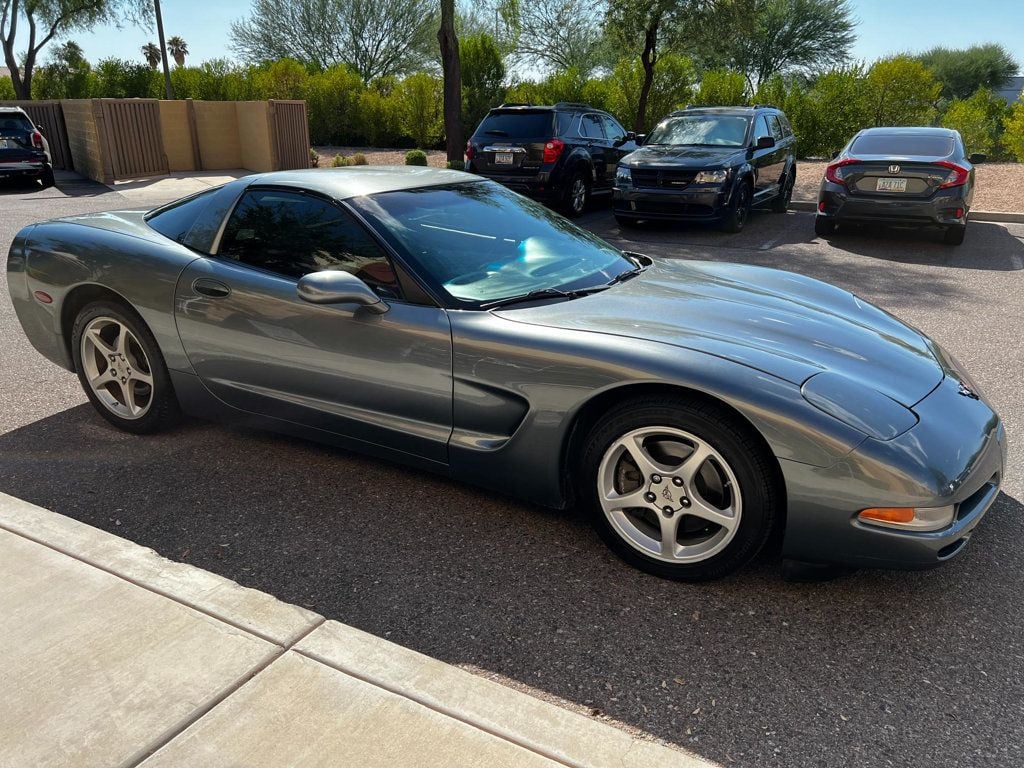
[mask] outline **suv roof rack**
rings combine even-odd
[[[533,106],[533,104],[529,103],[502,103],[496,108],[521,107],[526,107]]]
[[[775,105],[771,104],[756,104],[752,105],[752,109],[759,109],[763,108],[772,109],[779,109]]]
[[[557,102],[554,106],[557,108],[571,108],[594,109],[591,105],[586,103],[578,102],[560,101],[562,102]]]

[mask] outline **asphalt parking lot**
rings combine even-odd
[[[1011,442],[1011,461],[1003,492],[963,558],[939,570],[917,573],[861,571],[821,585],[783,582],[778,558],[769,556],[732,580],[700,586],[664,582],[631,569],[609,553],[579,516],[540,509],[407,469],[275,435],[191,422],[169,435],[139,438],[115,431],[86,405],[76,378],[44,361],[24,339],[0,277],[0,490],[70,516],[414,649],[674,743],[727,766],[1007,766],[1024,764],[1024,608],[1019,585],[1024,569],[1024,474],[1016,442],[1024,427],[1024,226],[973,222],[962,248],[946,247],[938,236],[899,232],[858,231],[826,241],[814,236],[811,213],[756,214],[743,234],[729,236],[707,228],[663,226],[620,231],[607,209],[594,209],[580,223],[623,247],[661,257],[738,261],[788,269],[831,281],[879,304],[940,340],[962,360],[1005,419]],[[0,250],[4,255],[18,228],[46,217],[127,206],[121,195],[85,182],[43,192],[0,188]]]

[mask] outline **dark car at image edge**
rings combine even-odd
[[[946,243],[959,246],[964,240],[975,184],[974,164],[986,160],[985,154],[967,154],[960,133],[952,129],[925,127],[887,127],[861,130],[833,159],[827,167],[820,187],[815,225],[816,234],[824,237],[833,234],[837,227],[847,222],[865,223],[869,222],[903,226],[941,229]]]
[[[625,130],[611,114],[586,104],[571,102],[560,102],[552,106],[520,105],[507,104],[489,111],[468,141],[465,154],[467,171],[492,179],[515,191],[558,207],[567,215],[577,216],[583,213],[591,196],[611,194],[619,161],[637,148],[636,135]]]
[[[46,142],[41,132],[25,111],[17,107],[0,106],[0,180],[7,179],[41,181],[43,188],[54,186],[54,177]]]
[[[662,120],[648,135],[644,146],[623,159],[617,173],[613,201],[615,216],[620,225],[631,226],[643,220],[698,221],[718,222],[725,231],[738,232],[745,226],[751,207],[770,204],[776,212],[785,212],[788,208],[796,178],[795,136],[785,115],[778,109],[765,105],[749,107],[691,107],[673,112]]]

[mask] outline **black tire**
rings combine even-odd
[[[615,219],[619,226],[623,228],[636,228],[640,226],[640,220],[633,217],[616,215],[615,214]]]
[[[54,173],[51,167],[47,167],[44,171],[40,178],[42,188],[45,189],[56,186],[55,181]]]
[[[796,168],[795,164],[785,176],[782,181],[780,194],[773,199],[771,205],[771,211],[781,214],[786,213],[789,208],[795,186],[796,174]]]
[[[136,434],[147,434],[169,429],[180,421],[181,413],[166,364],[156,341],[148,327],[136,312],[123,304],[110,301],[100,301],[85,306],[78,315],[72,328],[72,353],[76,371],[84,391],[97,412],[113,425],[125,431]],[[127,327],[143,352],[153,381],[148,408],[144,415],[133,419],[120,416],[101,402],[88,380],[83,362],[82,337],[85,330],[92,322],[101,318],[108,318]]]
[[[617,555],[631,565],[659,577],[682,581],[698,582],[721,578],[739,569],[756,556],[770,538],[780,515],[780,497],[773,460],[756,433],[726,409],[713,403],[668,397],[648,397],[623,402],[605,414],[589,433],[579,464],[580,478],[579,496],[598,534]],[[688,563],[672,563],[644,554],[613,527],[601,505],[599,488],[601,463],[606,453],[616,440],[634,430],[657,426],[682,430],[706,442],[728,463],[739,486],[742,502],[739,524],[733,537],[723,549],[701,561]]]
[[[835,222],[817,214],[815,217],[814,227],[816,235],[820,237],[828,237],[834,234],[836,229],[836,225]]]
[[[562,203],[563,212],[570,218],[576,218],[584,213],[590,200],[591,192],[590,180],[583,171],[577,170],[570,178],[564,189]],[[578,184],[582,184],[582,198],[579,193]]]
[[[946,244],[953,245],[961,245],[964,241],[967,229],[967,225],[953,225],[946,228],[943,234],[943,239]]]
[[[752,194],[750,184],[744,179],[739,184],[735,192],[731,203],[721,222],[721,228],[724,232],[735,234],[742,231],[749,217],[752,206]]]

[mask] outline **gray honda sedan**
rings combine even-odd
[[[492,182],[454,171],[373,167],[254,175],[158,209],[82,215],[29,226],[15,237],[7,265],[14,308],[31,343],[47,358],[76,373],[100,416],[134,434],[167,429],[183,414],[238,421],[366,452],[552,507],[581,506],[609,546],[627,562],[659,576],[693,581],[720,577],[744,565],[777,533],[787,557],[800,561],[886,567],[929,567],[958,556],[998,493],[1005,462],[1005,438],[1000,419],[958,362],[923,334],[845,290],[798,275],[757,267],[652,258],[615,248],[545,208]]]

